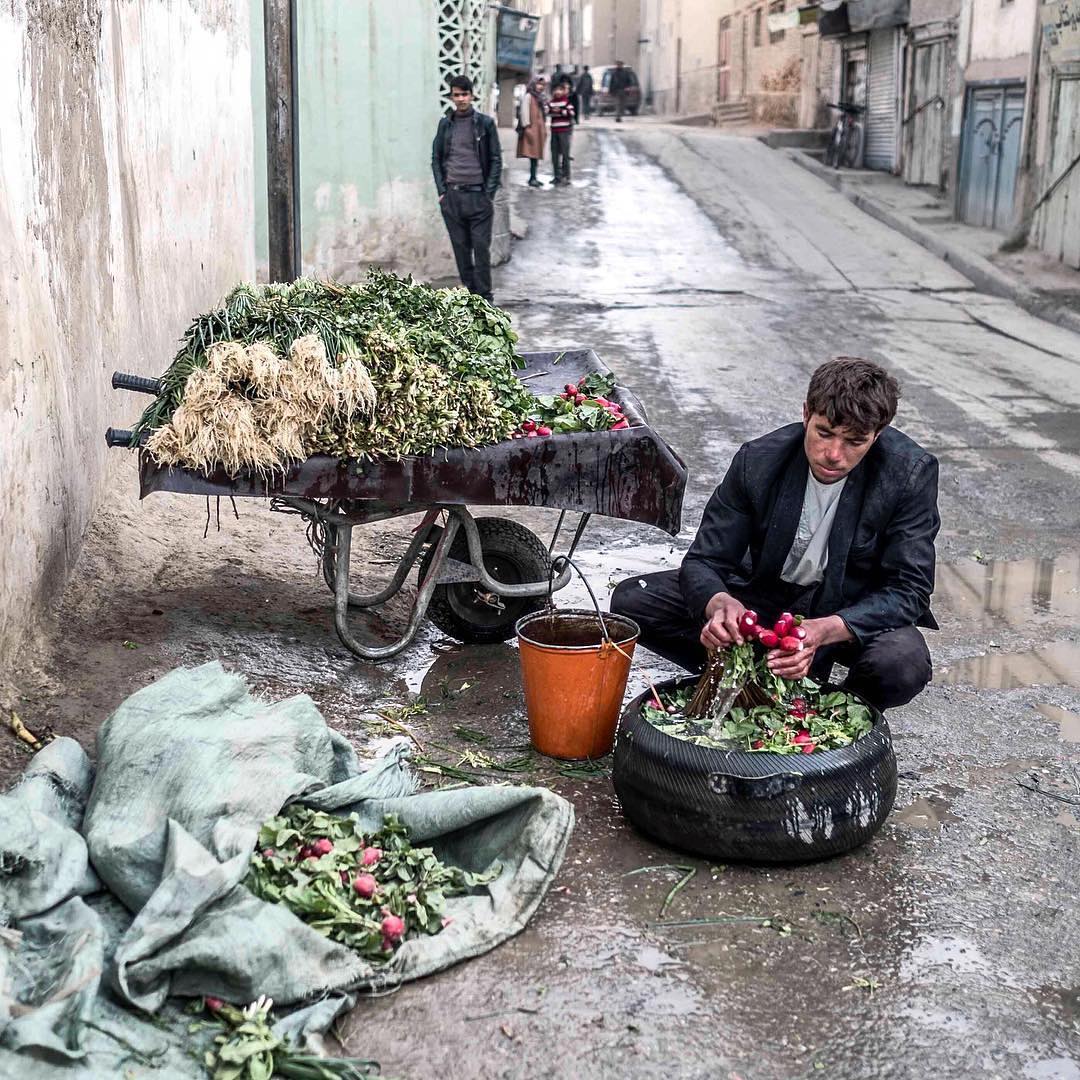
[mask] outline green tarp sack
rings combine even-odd
[[[544,788],[480,787],[418,793],[403,739],[363,772],[349,743],[329,727],[306,694],[273,704],[252,696],[242,678],[211,662],[195,669],[178,669],[126,699],[98,732],[96,770],[74,740],[59,738],[37,754],[19,783],[0,799],[0,1078],[153,1076],[158,1080],[205,1076],[178,1010],[183,998],[212,995],[243,1004],[263,994],[294,1010],[278,1022],[301,1046],[350,1004],[349,990],[376,989],[429,974],[489,950],[521,930],[538,906],[561,864],[574,822],[570,803]],[[442,860],[479,873],[499,866],[498,876],[473,894],[447,901],[451,923],[437,935],[407,939],[388,963],[373,965],[314,931],[284,907],[259,900],[242,885],[261,824],[294,800],[331,813],[357,813],[365,830],[378,830],[387,813],[397,814],[414,843],[432,846]]]

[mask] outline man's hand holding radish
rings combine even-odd
[[[802,620],[797,627],[793,619],[789,628],[791,633],[782,637],[774,632],[764,631],[758,638],[768,649],[768,667],[774,674],[792,680],[797,680],[807,677],[818,647],[852,640],[852,636],[843,620],[837,615],[822,618]],[[778,626],[790,617],[785,613],[778,622]],[[773,642],[771,637],[776,637],[777,641]]]
[[[705,612],[707,620],[700,636],[700,641],[707,649],[720,648],[744,643],[744,633],[742,627],[745,623],[745,617],[748,613],[744,605],[728,593],[721,592],[712,597],[708,603]],[[756,623],[756,615],[749,613],[754,616],[749,625]]]

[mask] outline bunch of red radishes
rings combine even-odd
[[[739,624],[740,633],[748,640],[756,640],[767,649],[780,649],[787,652],[801,651],[807,632],[802,627],[803,616],[798,616],[785,612],[778,618],[771,629],[759,625],[757,613],[748,609],[741,618]]]
[[[518,430],[512,433],[512,438],[517,439],[523,438],[550,437],[553,429],[532,419],[528,419],[523,422]]]
[[[363,900],[374,900],[379,890],[379,883],[372,873],[365,871],[352,878],[347,870],[341,869],[339,873],[342,886],[347,887],[351,884],[353,891]],[[392,912],[390,908],[384,905],[381,910],[382,917],[381,928],[384,951],[391,951],[402,939],[405,929],[404,920]],[[323,837],[301,847],[295,858],[296,862],[316,860],[335,851],[333,843],[329,838]],[[383,857],[382,848],[368,845],[359,854],[359,864],[365,868],[374,868]],[[262,851],[264,857],[272,857],[277,853],[268,847]]]
[[[577,384],[569,383],[565,384],[564,391],[560,396],[575,405],[592,404],[597,405],[606,410],[611,416],[613,422],[609,430],[620,430],[630,427],[629,422],[623,414],[620,405],[601,396],[590,397],[583,392],[587,377],[582,377]]]
[[[577,384],[566,382],[563,393],[557,396],[567,402],[574,408],[585,406],[605,411],[610,422],[606,430],[621,430],[629,428],[629,421],[624,415],[620,405],[602,396],[592,396],[586,392],[586,377],[582,377]],[[553,435],[553,428],[542,420],[529,418],[510,436],[515,439],[532,438],[546,438]],[[562,431],[575,430],[575,424],[566,425],[565,419],[569,415],[564,405],[555,409],[546,411],[558,421],[557,425]],[[597,423],[588,421],[582,416],[577,427],[584,430],[597,430]]]

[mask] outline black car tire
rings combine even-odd
[[[642,694],[625,709],[617,732],[613,768],[613,783],[625,815],[639,830],[664,844],[710,858],[766,863],[804,862],[838,854],[867,842],[889,816],[896,796],[897,770],[888,724],[875,709],[872,732],[841,749],[799,756],[724,750],[702,746],[662,733],[641,712],[650,694]],[[677,686],[678,679],[662,686]]]
[[[467,643],[491,643],[507,640],[515,636],[515,625],[520,618],[543,607],[544,597],[502,598],[503,609],[499,610],[477,599],[477,586],[472,583],[436,585],[426,616],[434,625],[454,638]],[[546,547],[535,533],[517,522],[501,518],[476,518],[486,570],[494,579],[507,584],[548,581],[551,560]],[[418,570],[418,587],[424,580],[442,530],[435,527],[430,536],[431,542]],[[449,557],[465,562],[470,561],[465,533],[459,529],[451,545]]]

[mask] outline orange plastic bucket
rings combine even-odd
[[[640,630],[634,621],[623,616],[576,609],[556,610],[550,609],[525,616],[516,624],[531,743],[540,753],[567,760],[601,757],[611,752],[633,654]]]

